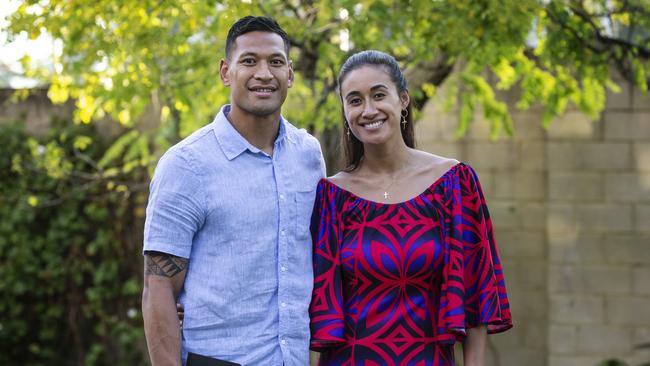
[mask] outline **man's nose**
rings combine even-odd
[[[259,80],[268,81],[272,79],[273,75],[270,71],[269,65],[265,62],[261,62],[257,68],[254,77]]]

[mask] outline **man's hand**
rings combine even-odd
[[[144,285],[142,305],[145,333],[152,365],[157,366],[161,365],[180,366],[181,362],[180,355],[181,343],[179,317],[176,307],[176,299],[182,288],[187,270],[188,260],[183,258],[164,253],[151,251],[145,253],[145,262]]]

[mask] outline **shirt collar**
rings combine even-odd
[[[228,160],[232,160],[247,150],[253,153],[259,153],[262,151],[248,142],[232,125],[226,116],[230,110],[230,105],[224,105],[213,121],[213,129],[217,139],[222,149]],[[281,116],[280,121],[278,135],[275,142],[275,146],[287,136],[286,120]]]

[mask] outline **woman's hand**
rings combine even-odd
[[[184,316],[184,309],[183,305],[177,302],[176,305],[177,314],[179,321],[180,326],[182,327]]]

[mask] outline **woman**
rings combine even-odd
[[[321,352],[320,365],[454,365],[453,343],[463,341],[464,366],[483,365],[486,334],[504,331],[512,326],[506,290],[490,219],[476,173],[463,163],[414,149],[414,134],[409,94],[404,77],[394,58],[378,51],[364,51],[351,56],[342,67],[339,78],[340,95],[343,107],[346,168],[334,176],[319,182],[312,224],[315,282],[310,312],[312,333],[311,350]]]

